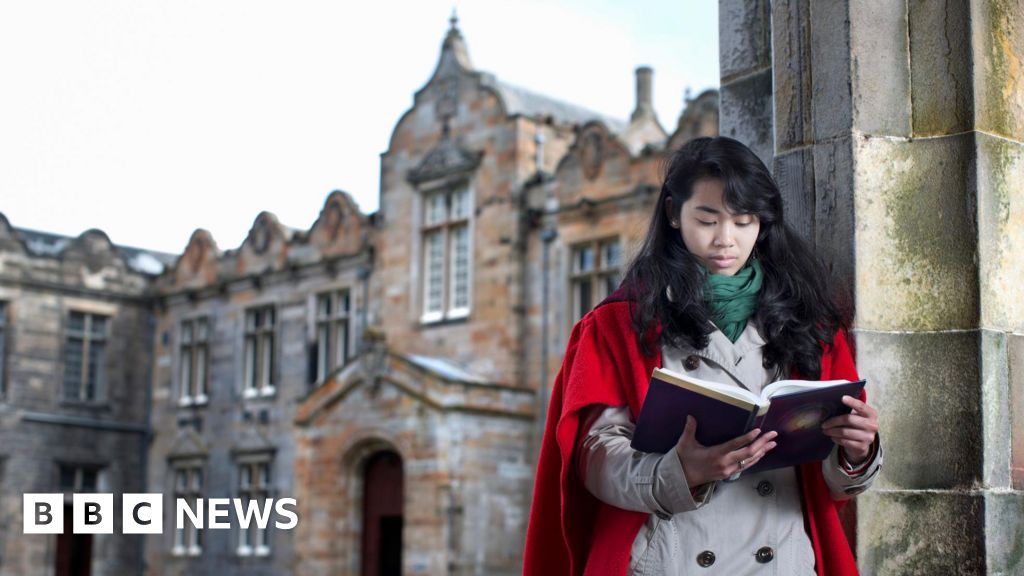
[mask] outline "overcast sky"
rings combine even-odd
[[[454,5],[474,66],[510,83],[626,120],[634,105],[634,67],[654,66],[654,104],[662,124],[671,132],[682,109],[684,89],[691,86],[694,95],[718,84],[717,0],[457,0],[364,1],[152,0],[38,1],[0,0],[0,210],[14,226],[75,236],[89,228],[100,228],[119,244],[180,254],[194,228],[209,229],[221,249],[237,248],[260,211],[273,211],[286,226],[310,228],[331,189],[350,192],[365,213],[378,209],[379,159],[396,123],[433,71]]]

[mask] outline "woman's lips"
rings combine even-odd
[[[712,257],[708,259],[719,267],[725,268],[733,264],[737,259],[736,257]]]

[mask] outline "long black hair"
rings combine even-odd
[[[753,317],[766,341],[764,352],[765,365],[797,370],[804,378],[820,377],[822,343],[830,344],[837,329],[844,327],[845,322],[828,284],[826,270],[809,246],[784,222],[782,196],[767,168],[751,150],[736,140],[725,137],[692,139],[674,153],[667,166],[664,182],[643,245],[626,272],[623,284],[633,302],[632,321],[641,349],[647,354],[653,354],[652,344],[689,345],[698,349],[706,347],[714,327],[703,295],[704,279],[697,258],[685,248],[679,229],[672,228],[665,200],[671,198],[676,219],[684,202],[692,196],[694,183],[703,178],[719,178],[724,185],[724,203],[733,213],[757,215],[760,227],[751,257],[760,259],[764,277]],[[655,326],[661,326],[660,334],[655,335]]]

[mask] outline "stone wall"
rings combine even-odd
[[[1021,572],[1024,537],[1020,447],[1024,432],[1018,416],[1022,386],[1020,363],[1022,248],[1021,201],[1024,196],[1024,83],[1020,63],[1024,55],[1024,6],[1018,1],[941,3],[933,2],[804,2],[743,3],[725,0],[720,3],[723,94],[722,132],[772,152],[775,172],[785,194],[790,217],[825,257],[837,285],[854,294],[857,357],[872,403],[879,407],[887,462],[875,489],[859,498],[857,549],[862,569],[866,574],[1008,574]],[[727,114],[728,102],[763,102],[764,86],[754,80],[766,65],[774,79],[771,147],[759,122],[765,107],[752,105],[741,115]],[[768,29],[772,44],[762,41]]]
[[[144,492],[146,422],[152,319],[151,302],[144,296],[151,277],[131,267],[132,259],[101,232],[91,230],[73,239],[13,229],[0,214],[0,301],[5,302],[4,357],[0,359],[0,369],[5,370],[5,387],[0,397],[0,576],[52,575],[56,561],[57,535],[26,535],[22,533],[22,493],[63,493],[70,504],[72,491],[59,489],[60,465],[82,467],[97,471],[97,492]],[[94,399],[67,399],[64,393],[66,328],[71,311],[107,316],[105,353],[98,361],[104,374]],[[141,538],[116,535],[93,535],[91,574],[101,576],[137,573],[141,567]],[[121,519],[116,515],[113,530],[120,532]]]

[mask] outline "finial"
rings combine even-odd
[[[684,96],[685,102],[689,103],[692,99],[692,90],[690,86],[686,86]]]
[[[458,22],[458,17],[456,12],[456,8],[453,6],[452,14],[449,20],[451,29],[456,31]]]

